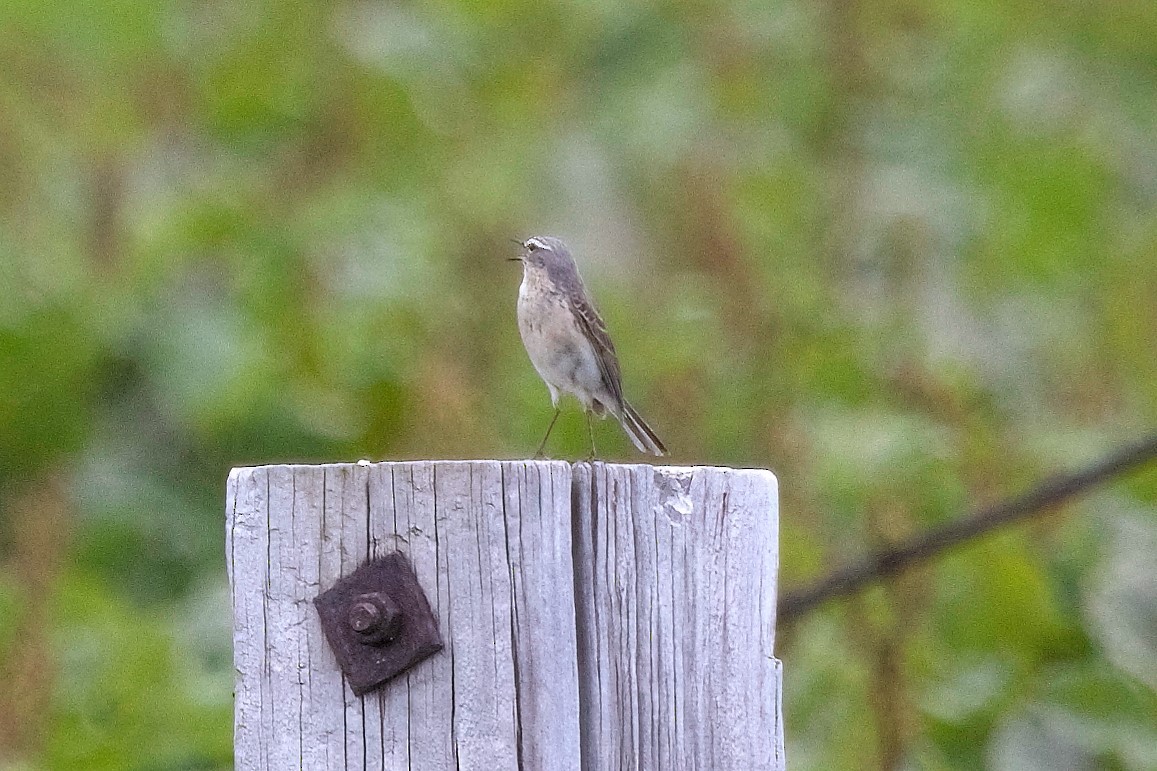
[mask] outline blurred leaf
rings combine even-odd
[[[226,651],[228,609],[220,588],[203,598],[196,595],[180,607],[171,620],[154,613],[137,613],[97,588],[77,582],[65,588],[57,613],[68,620],[57,632],[61,671],[54,702],[55,718],[46,755],[52,769],[94,769],[230,768],[231,762],[232,667]],[[207,603],[211,603],[211,625],[205,626]]]
[[[1017,771],[1092,771],[1100,767],[1095,757],[1084,751],[1058,723],[1057,717],[1046,714],[1029,713],[1011,718],[998,728],[988,751],[988,763],[989,767]]]
[[[1142,516],[1118,516],[1109,521],[1113,530],[1108,552],[1091,584],[1087,602],[1087,627],[1089,634],[1103,646],[1107,656],[1114,664],[1157,691],[1157,520],[1151,511]]]
[[[79,448],[87,432],[90,419],[89,402],[97,355],[87,329],[81,320],[64,309],[42,308],[29,311],[16,325],[0,325],[0,482],[19,480]]]

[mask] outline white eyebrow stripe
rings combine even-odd
[[[550,251],[550,246],[541,239],[537,237],[533,237],[524,242],[524,247],[528,249],[535,247]]]

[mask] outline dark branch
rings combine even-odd
[[[809,587],[786,593],[778,603],[777,616],[780,622],[791,622],[813,610],[828,600],[857,592],[884,577],[899,574],[956,546],[976,539],[1002,527],[1051,509],[1086,492],[1093,487],[1141,466],[1157,457],[1157,434],[1123,447],[1081,470],[1071,474],[1050,477],[1028,492],[912,538],[891,548],[870,555],[859,562],[837,570]]]

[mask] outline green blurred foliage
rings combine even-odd
[[[222,487],[230,465],[290,460],[525,455],[549,419],[547,396],[521,351],[512,312],[519,272],[504,261],[511,238],[551,232],[570,241],[620,348],[628,391],[682,463],[750,464],[776,469],[783,489],[783,584],[796,585],[857,554],[957,516],[1157,425],[1157,4],[950,0],[615,2],[265,2],[97,0],[83,4],[12,0],[0,5],[0,673],[0,768],[197,769],[231,765],[231,670],[222,547]],[[1038,523],[968,547],[913,575],[817,613],[781,634],[792,768],[1157,768],[1157,478],[1149,471]],[[574,409],[559,421],[553,452],[568,458],[585,453],[585,424]],[[615,426],[601,424],[598,439],[606,457],[634,458]]]

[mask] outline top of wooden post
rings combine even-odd
[[[677,472],[689,472],[699,470],[710,471],[755,473],[769,475],[775,479],[775,472],[757,467],[732,467],[707,464],[684,465],[653,463],[637,463],[616,461],[592,460],[573,460],[546,458],[502,458],[484,459],[390,459],[374,460],[362,459],[355,461],[336,461],[317,463],[288,461],[280,463],[259,464],[235,466],[231,469],[231,473],[261,468],[285,467],[290,468],[321,468],[368,467],[385,464],[479,465],[496,463],[501,464],[550,465],[559,464],[573,468],[586,467],[621,467],[625,468],[644,467],[656,469],[667,469]]]

